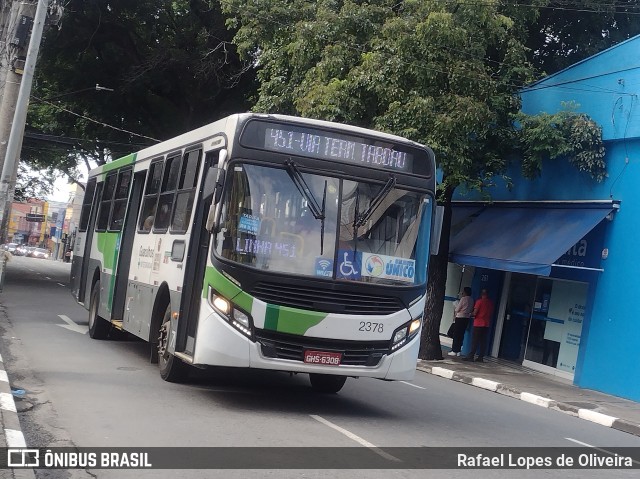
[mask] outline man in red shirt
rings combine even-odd
[[[487,289],[481,290],[481,297],[475,303],[473,313],[473,328],[471,349],[468,355],[462,360],[470,361],[474,361],[475,354],[477,354],[476,362],[483,362],[486,345],[486,341],[494,310],[494,304],[488,297]]]

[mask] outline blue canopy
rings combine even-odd
[[[455,215],[455,205],[452,225],[452,235],[450,241],[450,262],[492,269],[548,276],[551,271],[551,265],[598,224],[614,209],[609,203],[606,207],[570,207],[566,205],[559,207],[521,207],[489,206],[471,209],[467,206],[462,206],[464,213]]]

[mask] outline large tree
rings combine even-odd
[[[442,313],[448,256],[448,239],[453,191],[461,184],[470,189],[483,189],[495,176],[505,173],[508,155],[520,150],[525,175],[534,176],[540,172],[541,158],[567,156],[580,168],[586,169],[596,177],[604,175],[603,151],[599,142],[599,129],[588,118],[568,111],[559,115],[538,117],[519,116],[518,90],[535,77],[526,46],[528,28],[538,19],[536,6],[546,6],[548,1],[533,1],[527,6],[494,0],[479,2],[433,1],[351,0],[254,0],[249,3],[239,0],[221,0],[231,27],[238,28],[236,42],[242,55],[257,65],[260,88],[255,110],[294,114],[364,126],[394,133],[431,146],[436,151],[438,167],[444,172],[438,199],[446,207],[440,253],[431,259],[421,356],[429,359],[440,358],[439,327]],[[593,142],[580,142],[586,134]],[[514,127],[517,117],[522,128]]]
[[[23,156],[37,167],[55,166],[72,175],[78,162],[92,160],[98,163],[181,133],[231,113],[246,111],[253,83],[250,65],[240,61],[231,42],[234,32],[227,29],[218,1],[196,0],[140,0],[135,2],[122,0],[69,0],[59,25],[47,29],[37,67]]]
[[[539,16],[530,28],[526,44],[530,51],[529,56],[539,72],[549,74],[554,73],[631,37],[640,34],[640,4],[635,0],[553,0],[539,10]]]
[[[91,160],[101,162],[153,142],[150,138],[163,139],[231,112],[244,110],[252,99],[254,66],[265,65],[240,63],[231,42],[234,31],[225,27],[218,0],[186,0],[167,2],[152,0],[129,2],[115,0],[68,1],[61,24],[47,31],[37,71],[37,77],[23,156],[36,168],[56,167],[73,177],[77,175],[76,165]],[[632,0],[547,0],[525,3],[513,3],[507,17],[519,11],[515,20],[533,21],[523,42],[528,48],[526,55],[540,73],[550,73],[640,32],[640,7]],[[303,12],[315,11],[311,2],[281,2],[264,9],[262,3],[230,2],[226,4],[232,17],[239,20],[232,10],[244,7],[254,15],[255,37],[286,38]],[[413,10],[412,2],[370,2],[373,8],[393,8],[395,13]],[[262,85],[265,92],[284,77],[277,72],[264,68]],[[472,13],[478,2],[439,1],[451,9],[458,3]],[[357,35],[366,39],[376,32],[363,30]],[[243,40],[249,48],[256,44],[249,35]],[[287,11],[291,7],[304,9],[294,15]],[[95,90],[96,83],[115,91]],[[311,64],[303,54],[300,65]],[[316,41],[330,38],[324,31]],[[124,131],[106,128],[107,123]],[[352,53],[360,46],[354,42]],[[343,38],[352,36],[346,31]]]

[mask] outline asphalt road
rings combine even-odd
[[[97,341],[87,335],[87,311],[75,302],[68,289],[69,264],[16,256],[10,261],[0,299],[3,331],[3,357],[13,387],[26,391],[16,402],[28,447],[78,446],[140,447],[153,446],[176,447],[202,446],[363,447],[443,446],[466,447],[572,447],[585,444],[605,450],[616,447],[640,447],[640,438],[481,389],[418,372],[413,382],[386,382],[370,379],[350,379],[338,395],[319,395],[310,389],[307,376],[238,369],[212,369],[198,372],[187,384],[171,384],[161,380],[156,365],[149,363],[149,344],[132,339]],[[492,477],[498,474],[504,477],[636,477],[631,471],[539,470],[534,471],[444,470],[329,470],[123,471],[94,469],[39,471],[36,477],[323,477]]]

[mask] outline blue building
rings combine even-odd
[[[514,184],[514,190],[499,186],[491,190],[492,204],[469,201],[469,197],[457,196],[454,209],[446,305],[441,332],[446,332],[452,317],[452,301],[461,287],[472,286],[475,298],[481,288],[487,287],[497,306],[489,346],[489,355],[518,362],[546,373],[571,379],[575,385],[640,401],[640,275],[636,270],[640,265],[640,59],[639,35],[531,85],[521,92],[525,113],[554,113],[563,109],[563,103],[576,102],[578,112],[586,113],[602,127],[605,145],[608,177],[600,184],[564,161],[546,161],[540,178],[533,180],[523,179],[516,164],[510,174]]]

